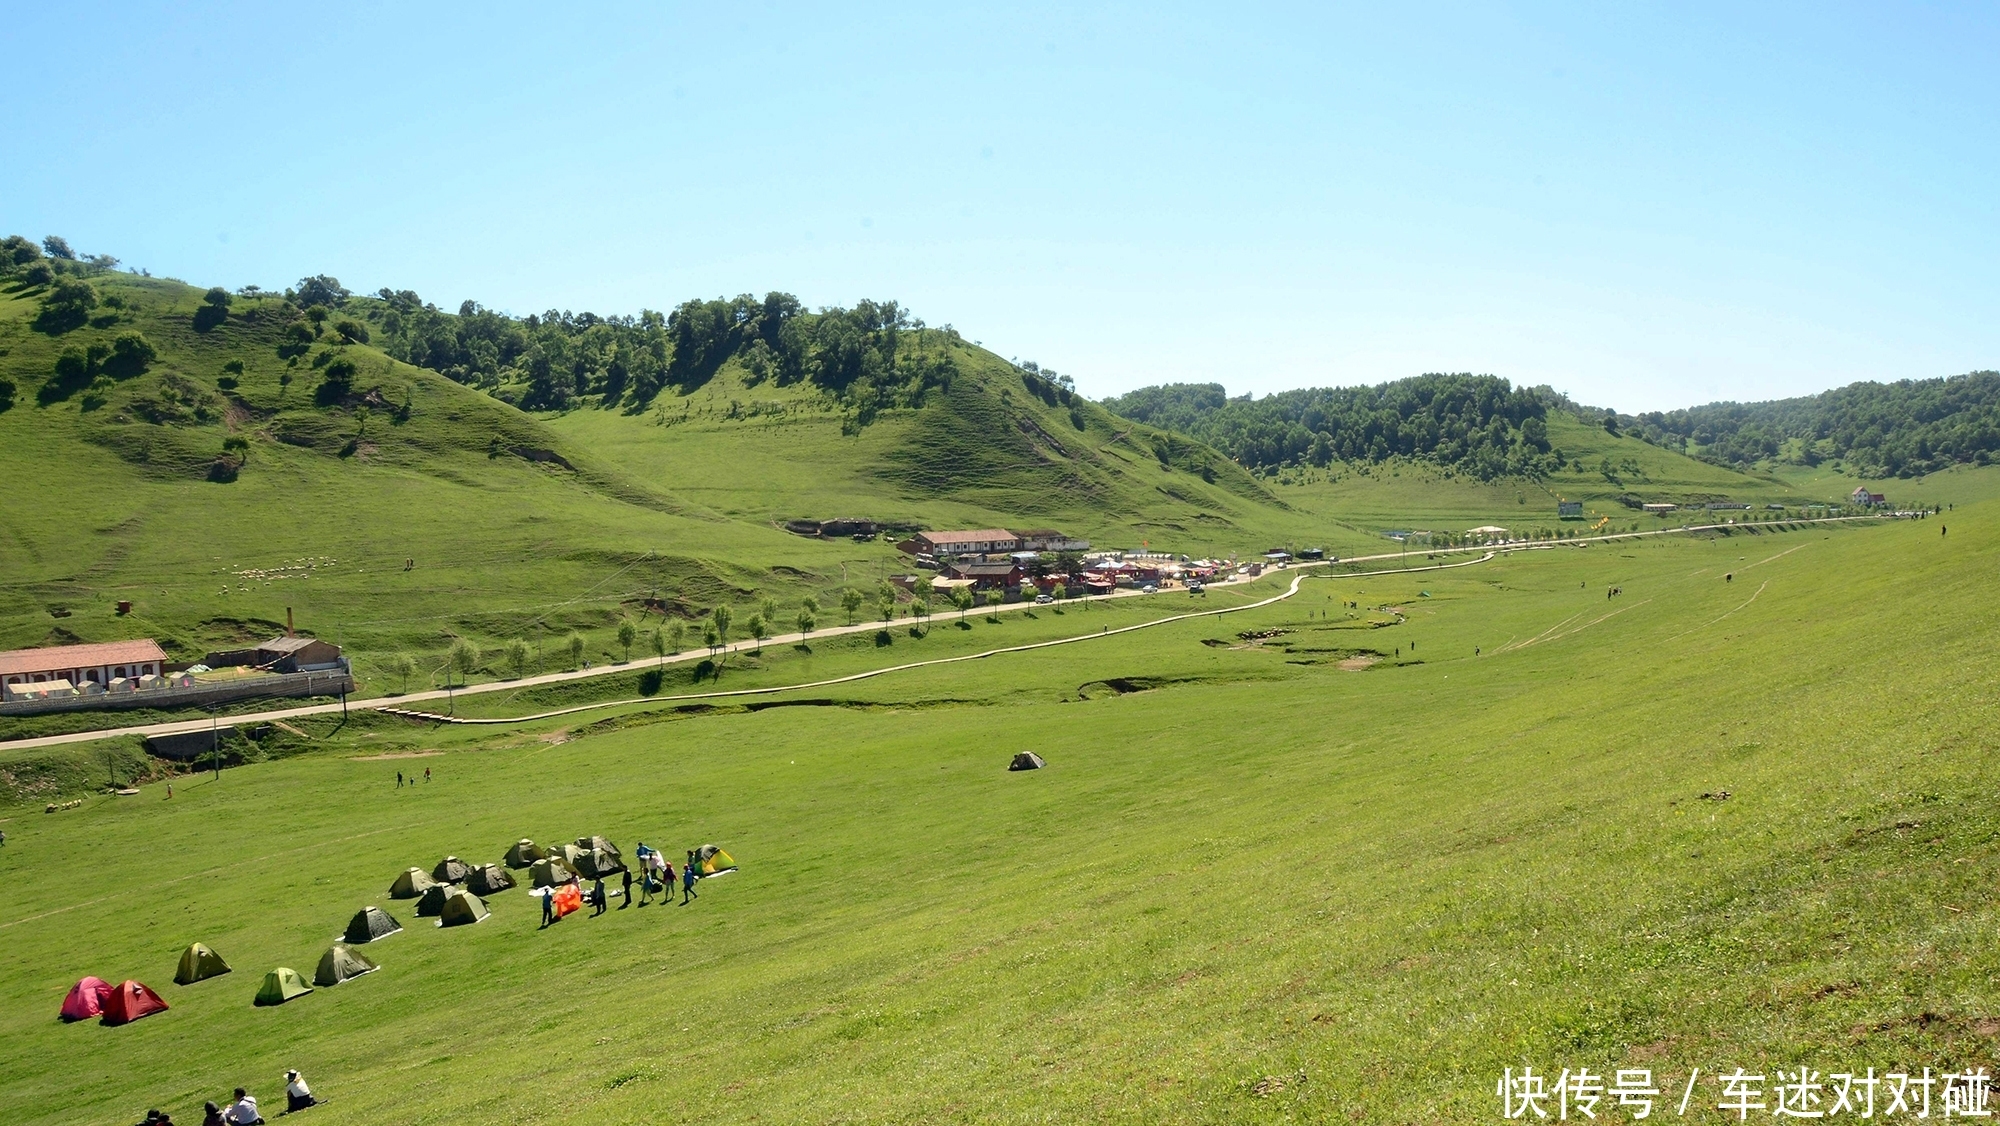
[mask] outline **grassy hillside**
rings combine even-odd
[[[177,658],[270,635],[291,607],[301,628],[343,642],[375,689],[393,688],[392,657],[411,654],[427,682],[460,637],[487,650],[482,675],[498,675],[505,643],[526,640],[537,668],[561,667],[564,638],[580,630],[592,660],[621,654],[614,627],[654,603],[687,618],[732,603],[741,622],[767,597],[793,611],[801,598],[878,580],[905,562],[889,545],[807,540],[782,531],[784,518],[859,515],[945,525],[1053,525],[1098,539],[1197,550],[1247,550],[1302,523],[1238,468],[1194,444],[1123,423],[1078,400],[1074,413],[1003,361],[965,345],[957,352],[964,376],[921,409],[885,407],[870,427],[810,386],[749,388],[737,360],[685,395],[670,387],[643,415],[593,409],[542,417],[341,336],[342,319],[379,338],[388,305],[354,302],[315,324],[282,296],[239,296],[221,313],[200,290],[172,281],[102,271],[83,280],[95,303],[82,319],[50,324],[51,293],[77,278],[0,286],[0,375],[17,388],[11,409],[0,411],[0,474],[16,483],[0,543],[0,647],[156,635]],[[146,362],[120,363],[118,339],[143,338]]]
[[[332,1101],[314,1121],[737,1122],[741,1121],[1488,1122],[1501,1068],[1648,1067],[1669,1091],[1702,1068],[1691,1120],[1714,1121],[1718,1068],[1971,1066],[1991,1055],[1999,921],[1990,692],[2000,505],[1967,491],[1942,538],[1934,521],[1523,552],[1472,568],[1419,575],[1307,578],[1298,597],[1265,610],[818,691],[797,706],[489,732],[430,730],[382,720],[317,731],[330,751],[199,779],[8,822],[0,926],[12,956],[0,974],[0,1118],[19,1123],[131,1121],[150,1104],[187,1112],[241,1082],[271,1100],[281,1068],[299,1066]],[[345,920],[405,866],[591,833],[682,849],[715,840],[744,865],[689,906],[631,908],[538,931],[532,900],[507,892],[481,926],[442,931],[392,905],[409,930],[374,949],[383,972],[267,1010],[249,1004],[264,969],[310,966]],[[81,974],[149,980],[175,1008],[122,1030],[54,1022],[63,991]],[[238,972],[185,989],[168,983],[181,945],[210,942]],[[77,884],[46,875],[83,852],[147,857]],[[1007,757],[1032,746],[1050,760],[1045,772],[1007,774]],[[393,772],[427,766],[437,780],[398,792]]]

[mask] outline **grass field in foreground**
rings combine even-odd
[[[1446,574],[1309,579],[1296,599],[1261,611],[857,683],[813,706],[625,720],[614,729],[460,737],[426,759],[315,754],[56,814],[14,814],[0,861],[0,1121],[122,1123],[159,1104],[183,1118],[240,1082],[272,1101],[282,1067],[300,1066],[333,1101],[313,1122],[1168,1121],[1489,1121],[1501,1067],[1650,1066],[1669,1087],[1690,1068],[1990,1066],[1999,1014],[1993,742],[1995,501],[1935,521],[1524,552]],[[532,900],[500,895],[486,924],[440,932],[384,896],[396,871],[450,854],[491,860],[520,835],[556,841],[588,832],[680,849],[715,840],[744,864],[690,906],[634,908],[537,932]],[[369,902],[390,906],[410,930],[376,948],[383,972],[271,1009],[249,1005],[265,969],[311,966],[352,912]],[[175,1008],[122,1029],[55,1023],[62,992],[83,973],[148,980]],[[238,972],[184,989],[169,982],[179,948],[197,939],[224,953]],[[1007,756],[1026,747],[1046,754],[1047,771],[1008,775]],[[437,781],[398,793],[392,772],[426,765]],[[1350,672],[1363,649],[1392,659]]]

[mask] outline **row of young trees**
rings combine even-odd
[[[1431,462],[1484,480],[1507,474],[1536,475],[1553,471],[1564,463],[1564,455],[1549,444],[1544,400],[1532,389],[1515,388],[1502,378],[1467,374],[1430,374],[1371,387],[1315,388],[1230,399],[1218,384],[1178,384],[1144,388],[1105,402],[1117,414],[1198,438],[1252,469],[1273,469],[1288,465],[1325,466],[1335,460],[1379,461],[1394,457]]]

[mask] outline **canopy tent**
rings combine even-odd
[[[1024,751],[1016,754],[1010,763],[1008,770],[1013,771],[1036,770],[1045,767],[1045,762],[1041,757],[1033,752]]]
[[[449,896],[460,889],[448,884],[435,884],[424,892],[419,899],[415,909],[419,917],[434,917],[440,915]]]
[[[442,883],[455,884],[463,882],[470,872],[471,868],[455,856],[447,856],[434,867],[431,873],[434,879]]]
[[[65,1022],[73,1022],[103,1015],[105,1002],[113,991],[109,983],[95,976],[86,976],[77,982],[68,993],[60,1009],[60,1019]]]
[[[330,987],[374,971],[379,967],[365,956],[343,944],[336,943],[327,950],[320,960],[313,980],[315,986]]]
[[[158,994],[143,984],[134,980],[126,980],[116,987],[104,1001],[102,1022],[107,1025],[121,1025],[167,1009],[168,1005]]]
[[[437,926],[447,927],[477,923],[488,917],[489,912],[482,900],[468,891],[460,889],[451,892],[446,900]]]
[[[466,889],[482,897],[489,896],[516,886],[516,881],[512,874],[499,865],[490,864],[472,870],[465,882]]]
[[[222,958],[204,944],[197,942],[187,947],[182,954],[174,980],[176,984],[185,986],[205,979],[230,973],[231,969]]]
[[[737,868],[736,862],[718,845],[706,844],[695,850],[695,857],[700,875],[713,875],[723,871],[733,870]]]
[[[578,837],[575,843],[578,848],[586,852],[593,850],[601,850],[609,854],[622,865],[622,851],[605,837],[593,835],[585,837]]]
[[[566,883],[572,878],[572,870],[561,860],[553,855],[534,863],[530,872],[531,883],[535,888],[551,887]]]
[[[393,883],[389,893],[392,898],[401,899],[416,898],[438,882],[420,868],[412,867],[405,870]]]
[[[525,869],[548,855],[547,851],[527,838],[522,838],[508,850],[503,859],[503,864],[510,869]]]
[[[627,869],[622,860],[606,850],[600,848],[591,850],[579,859],[577,871],[585,878],[592,879],[607,878]]]
[[[371,905],[356,914],[350,922],[343,936],[348,944],[363,944],[387,937],[401,931],[400,924],[380,908]]]
[[[312,988],[295,969],[280,966],[266,975],[254,999],[255,1006],[266,1006],[277,1005],[311,992]]]

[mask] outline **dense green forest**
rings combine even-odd
[[[1812,396],[1755,403],[1722,402],[1673,411],[1620,416],[1618,422],[1644,440],[1716,463],[1736,467],[1781,460],[1809,465],[1840,458],[1867,477],[1918,476],[1960,463],[1987,464],[2000,454],[2000,372],[1982,371],[1949,378],[1886,383],[1857,383]]]
[[[933,390],[947,390],[958,369],[949,346],[961,342],[955,329],[932,329],[895,302],[859,301],[854,307],[809,311],[790,293],[686,301],[667,314],[645,309],[633,317],[555,311],[515,319],[465,301],[455,315],[423,301],[414,292],[383,290],[372,298],[352,298],[329,278],[331,304],[353,306],[379,326],[387,353],[536,410],[563,409],[587,400],[600,406],[642,410],[665,390],[691,391],[708,381],[727,360],[740,357],[753,383],[806,384],[824,392],[851,410],[861,426],[885,408],[918,406]],[[307,303],[322,299],[306,280],[296,292]]]
[[[1371,387],[1319,388],[1280,392],[1256,400],[1247,395],[1231,399],[1218,384],[1177,384],[1145,388],[1105,401],[1104,406],[1123,416],[1190,435],[1215,447],[1252,469],[1268,469],[1289,464],[1326,465],[1333,461],[1380,461],[1394,456],[1428,461],[1486,480],[1508,474],[1534,475],[1556,469],[1566,458],[1548,440],[1545,400],[1534,391],[1514,388],[1505,379],[1467,374],[1428,374]]]

